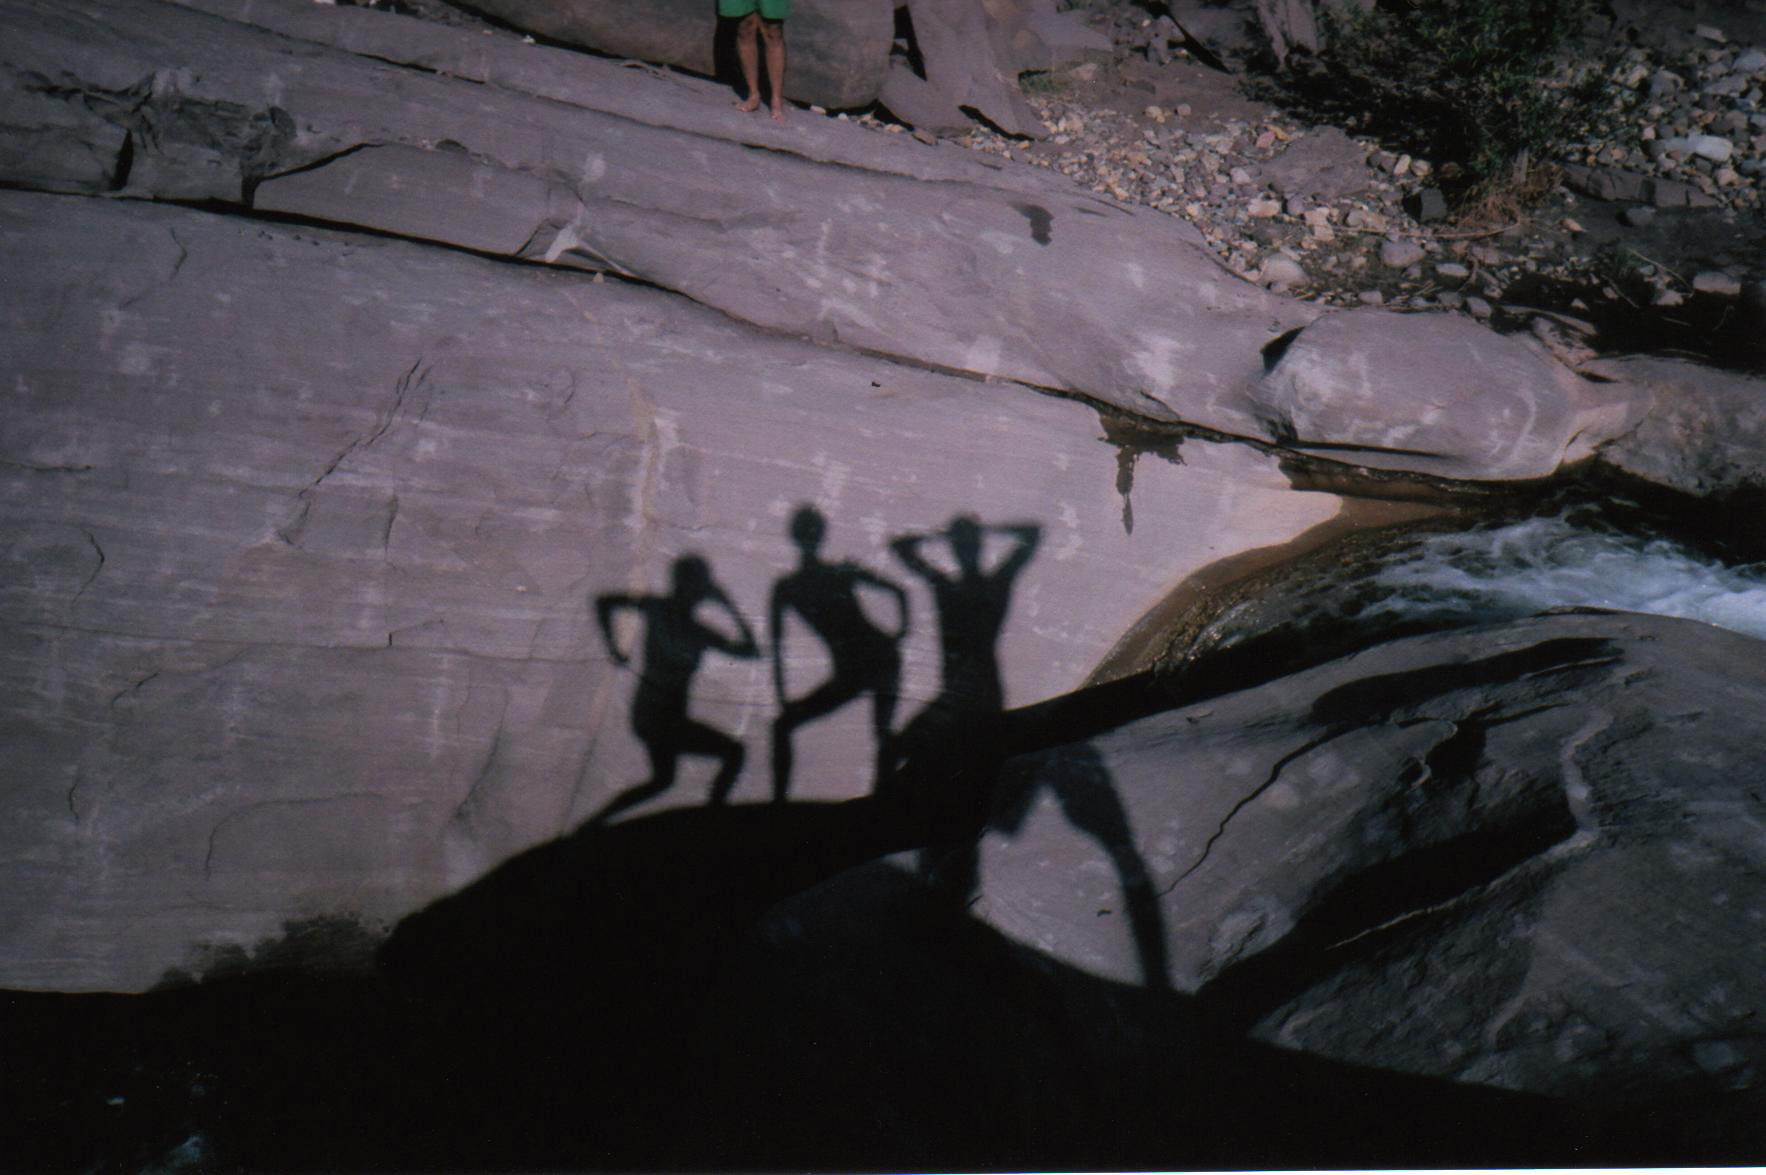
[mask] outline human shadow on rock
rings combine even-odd
[[[605,594],[596,599],[596,615],[602,636],[614,661],[623,666],[631,661],[616,637],[615,620],[621,613],[634,612],[643,620],[641,666],[631,705],[630,719],[633,732],[644,745],[651,763],[651,778],[618,794],[594,815],[593,821],[604,821],[625,810],[663,794],[674,785],[682,755],[708,756],[719,760],[719,770],[712,783],[709,802],[715,806],[726,801],[743,767],[745,752],[740,740],[691,718],[688,713],[692,681],[705,655],[713,650],[737,658],[757,658],[760,650],[744,618],[712,576],[708,562],[697,555],[684,555],[673,563],[671,592],[658,595]],[[728,616],[738,634],[732,637],[700,619],[700,609],[710,606]]]
[[[940,644],[940,691],[896,736],[892,769],[878,783],[880,793],[896,792],[912,802],[935,805],[939,811],[978,832],[985,815],[992,782],[1012,747],[1003,717],[1004,693],[998,645],[1008,619],[1015,583],[1035,554],[1042,533],[1038,524],[1023,522],[986,526],[970,515],[958,515],[939,533],[902,535],[891,542],[891,551],[907,568],[926,583],[934,598]],[[1004,552],[989,563],[985,549],[991,534],[1004,543]]]
[[[900,586],[853,561],[828,561],[820,554],[827,532],[827,518],[807,504],[794,511],[788,532],[799,553],[798,566],[775,582],[769,602],[769,634],[778,712],[772,726],[772,765],[773,799],[786,800],[794,767],[793,735],[800,727],[830,714],[866,694],[870,695],[876,783],[882,787],[891,768],[894,717],[899,698],[901,669],[899,645],[909,631],[908,597]],[[794,616],[808,627],[832,663],[828,678],[793,697],[787,678],[785,623]],[[883,595],[897,611],[893,629],[880,626],[867,614],[861,597],[868,592]]]

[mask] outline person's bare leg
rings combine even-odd
[[[736,31],[736,49],[748,96],[736,103],[739,111],[752,112],[759,107],[761,100],[759,82],[759,52],[758,41],[762,24],[760,15],[756,10],[743,18]]]
[[[784,95],[785,57],[784,29],[782,21],[764,21],[761,26],[765,42],[767,72],[771,89],[771,117],[776,123],[785,121]]]

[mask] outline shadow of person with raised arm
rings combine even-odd
[[[898,645],[908,631],[907,594],[897,585],[850,561],[831,563],[821,559],[820,549],[826,533],[826,518],[812,506],[801,506],[792,516],[788,533],[800,551],[798,568],[777,580],[770,598],[769,623],[775,690],[781,709],[772,726],[773,798],[779,802],[786,800],[793,768],[792,736],[798,727],[828,714],[867,692],[871,695],[877,779],[885,779],[893,757],[892,723],[899,692],[901,661]],[[798,615],[824,645],[833,664],[829,678],[805,695],[789,696],[783,652],[785,622],[792,612]],[[894,600],[900,620],[893,633],[880,628],[866,615],[859,598],[862,588],[879,589]]]
[[[907,726],[897,740],[898,755],[892,777],[925,781],[935,776],[945,797],[920,796],[921,800],[939,800],[938,807],[976,805],[975,820],[979,819],[987,785],[1002,756],[998,725],[1005,701],[997,645],[1006,621],[1016,580],[1035,554],[1042,530],[1034,523],[984,525],[969,515],[958,515],[942,533],[900,536],[890,544],[895,556],[928,584],[936,602],[941,646],[940,692]],[[984,550],[989,533],[1002,536],[1009,545],[1003,556],[987,567]],[[940,541],[950,553],[949,569],[927,557],[927,545]]]
[[[613,632],[614,617],[622,611],[636,611],[644,622],[640,675],[631,706],[631,728],[646,749],[652,764],[651,778],[618,794],[590,819],[596,824],[667,791],[675,781],[680,755],[689,754],[718,758],[721,764],[710,789],[710,805],[724,804],[744,764],[745,752],[740,741],[688,716],[691,682],[706,652],[714,650],[736,658],[753,658],[760,654],[753,633],[724,590],[716,584],[704,558],[686,554],[673,563],[671,593],[664,595],[607,594],[596,599],[596,614],[603,637],[616,664],[630,663]],[[719,608],[733,620],[738,635],[733,638],[700,620],[696,614],[703,604]]]

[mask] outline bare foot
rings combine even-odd
[[[772,121],[783,124],[786,120],[786,115],[783,106],[773,106],[771,112],[771,117]]]
[[[735,104],[738,110],[745,113],[752,112],[758,108],[760,104],[760,98],[758,93],[754,93],[749,95],[746,99],[740,101]]]

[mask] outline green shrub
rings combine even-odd
[[[1365,12],[1347,4],[1344,19],[1325,18],[1326,46],[1317,58],[1299,67],[1290,85],[1330,114],[1401,148],[1450,165],[1446,173],[1463,191],[1525,186],[1533,165],[1582,128],[1593,115],[1599,84],[1571,85],[1560,73],[1556,56],[1584,25],[1589,0],[1379,0]]]

